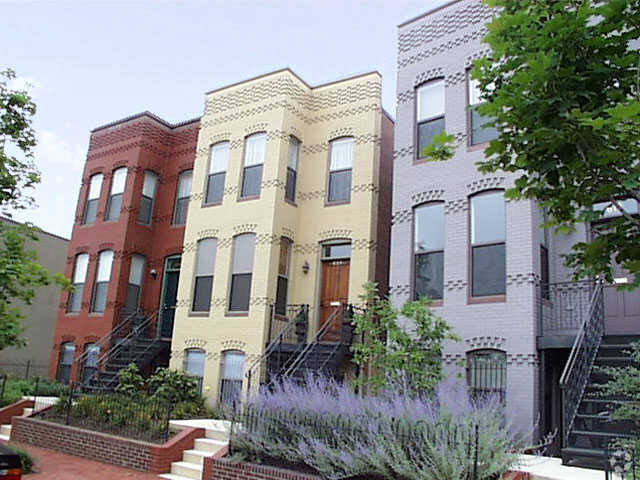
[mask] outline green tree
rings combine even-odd
[[[431,300],[427,297],[423,297],[416,301],[407,302],[401,309],[397,309],[388,298],[379,297],[375,283],[367,283],[360,298],[365,305],[365,309],[354,314],[353,320],[355,336],[365,334],[365,342],[352,344],[353,360],[362,370],[369,367],[369,374],[360,376],[356,381],[358,385],[369,389],[374,393],[390,385],[403,386],[416,393],[423,392],[432,393],[443,378],[442,365],[442,347],[445,340],[459,340],[448,324],[430,309]],[[406,329],[399,322],[400,317],[406,320]]]
[[[491,117],[499,135],[485,151],[487,160],[479,165],[481,172],[505,171],[521,174],[506,196],[513,199],[535,198],[548,212],[548,227],[555,227],[561,232],[571,232],[578,223],[595,221],[603,216],[602,208],[593,208],[594,204],[607,201],[621,215],[601,226],[591,241],[577,243],[566,260],[579,278],[599,274],[612,281],[614,262],[629,270],[634,278],[628,288],[640,285],[640,217],[626,213],[621,202],[625,199],[640,200],[640,58],[632,43],[640,37],[640,2],[636,0],[611,0],[604,2],[589,0],[559,0],[552,2],[533,2],[526,0],[485,0],[488,5],[497,8],[497,15],[489,24],[485,41],[491,48],[491,54],[475,63],[472,75],[477,79],[486,102],[479,109],[480,114]],[[452,146],[445,138],[435,142],[430,151],[443,152],[443,146]]]
[[[40,180],[40,176],[33,160],[33,152],[36,142],[31,122],[37,108],[27,91],[10,88],[10,81],[15,79],[15,73],[11,70],[0,71],[0,211],[7,216],[9,209],[25,209],[35,204],[29,192]],[[27,247],[27,241],[38,241],[37,229],[30,225],[13,225],[6,222],[0,222],[0,350],[10,346],[24,346],[26,342],[23,336],[23,304],[31,304],[35,295],[36,288],[55,282],[66,287],[69,283],[61,274],[51,275],[37,261],[37,253]]]

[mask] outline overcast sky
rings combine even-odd
[[[39,139],[36,160],[44,179],[35,192],[38,208],[14,214],[15,220],[32,222],[45,230],[64,236],[70,235],[90,129],[147,109],[172,123],[202,115],[205,91],[287,66],[312,85],[376,69],[383,75],[383,107],[395,117],[396,39],[398,24],[445,2],[441,0],[385,0],[160,1],[56,1],[0,0],[0,68],[12,67],[23,82],[27,80],[34,85],[32,90],[38,109],[34,124]]]

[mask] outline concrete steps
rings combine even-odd
[[[214,455],[221,450],[228,446],[229,438],[229,430],[222,428],[205,428],[205,437],[194,440],[194,448],[183,451],[183,456],[182,461],[172,462],[170,473],[164,474],[160,474],[159,477],[166,480],[201,480],[203,472],[204,459]]]

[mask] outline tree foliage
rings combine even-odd
[[[15,78],[15,73],[11,70],[0,71],[0,212],[6,215],[9,209],[24,209],[33,205],[33,199],[28,193],[40,180],[40,175],[33,161],[33,149],[36,143],[32,122],[36,107],[28,92],[11,88],[9,82]],[[65,287],[70,283],[61,274],[52,275],[38,263],[36,252],[29,248],[27,242],[38,240],[37,229],[30,225],[15,225],[5,222],[0,222],[0,350],[10,346],[25,346],[26,342],[23,336],[23,305],[32,303],[37,287],[48,285],[53,281]]]
[[[566,260],[579,278],[599,274],[612,281],[614,264],[623,265],[634,277],[628,288],[640,285],[640,217],[626,212],[621,203],[625,198],[640,201],[640,75],[639,70],[640,4],[639,0],[611,0],[604,2],[589,0],[560,0],[552,2],[533,2],[525,0],[484,0],[488,5],[496,8],[496,15],[489,25],[485,40],[492,53],[476,62],[471,76],[479,81],[481,91],[486,102],[479,107],[479,113],[492,118],[499,135],[485,151],[486,160],[479,165],[481,172],[505,171],[521,174],[506,196],[514,199],[535,198],[548,212],[548,227],[555,227],[561,232],[571,232],[578,223],[598,221],[604,214],[603,208],[593,209],[594,203],[607,202],[621,215],[595,228],[596,233],[590,241],[577,243]],[[447,139],[439,139],[431,150],[442,152]]]
[[[356,336],[365,334],[365,342],[352,344],[353,362],[363,368],[368,365],[372,367],[370,375],[356,379],[360,386],[370,388],[373,394],[379,392],[390,384],[403,385],[417,393],[432,393],[443,378],[442,363],[443,341],[448,340],[458,340],[449,325],[429,308],[431,303],[427,296],[415,301],[407,302],[401,309],[397,309],[388,298],[379,297],[375,283],[367,283],[361,299],[366,307],[363,311],[356,312],[353,319]],[[400,316],[407,320],[406,328],[399,324]]]

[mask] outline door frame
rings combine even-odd
[[[317,263],[317,274],[315,302],[317,306],[314,317],[314,324],[315,332],[317,332],[320,325],[321,313],[322,290],[324,278],[323,277],[323,270],[322,266],[325,261],[338,260],[349,260],[349,283],[351,280],[351,274],[353,245],[351,239],[347,238],[339,238],[323,241],[319,243],[319,251]],[[323,247],[335,245],[346,245],[347,243],[350,247],[349,256],[328,258],[324,256]],[[349,287],[347,293],[347,299],[350,293]]]
[[[168,270],[168,264],[171,259],[179,258],[181,260],[182,254],[179,253],[166,256],[163,263],[162,282],[159,301],[159,315],[158,315],[160,322],[158,326],[158,331],[160,335],[162,331],[162,313],[164,305],[164,298],[166,290],[166,276],[169,271],[177,271],[174,269]],[[180,269],[177,270],[180,275],[181,269],[181,261],[180,263]],[[178,287],[179,285],[179,275],[178,276]],[[175,322],[175,312],[174,314],[174,324]]]

